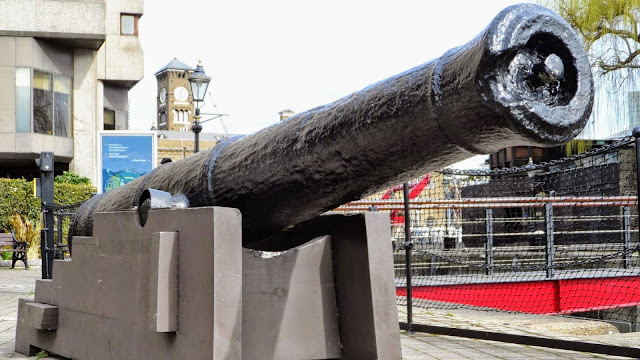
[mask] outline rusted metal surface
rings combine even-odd
[[[467,44],[450,50],[441,57],[380,82],[332,103],[309,110],[249,136],[221,143],[209,151],[196,154],[180,161],[163,165],[142,178],[90,200],[76,214],[72,235],[90,235],[93,212],[132,209],[143,190],[150,188],[186,195],[192,206],[225,206],[239,208],[243,215],[243,245],[250,247],[252,243],[288,226],[311,218],[345,203],[477,154],[491,153],[505,147],[520,145],[550,146],[567,142],[580,132],[590,114],[593,100],[593,84],[588,60],[577,36],[563,20],[548,9],[529,3],[506,8],[474,39]]]

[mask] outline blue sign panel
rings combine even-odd
[[[115,134],[101,133],[101,140],[102,179],[101,183],[102,191],[106,192],[123,185],[149,172],[153,169],[155,156],[154,141],[154,134],[125,134],[119,133]]]

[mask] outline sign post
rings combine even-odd
[[[36,159],[36,165],[40,168],[41,177],[40,181],[41,187],[41,210],[43,214],[43,224],[41,232],[41,247],[42,269],[42,279],[52,279],[52,272],[54,248],[54,152],[42,152],[39,159]]]

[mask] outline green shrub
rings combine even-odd
[[[33,183],[24,179],[12,179],[0,178],[0,232],[7,232],[11,230],[9,223],[9,217],[15,214],[19,214],[35,223],[39,221],[41,208],[40,199],[33,196]],[[78,203],[87,200],[97,190],[91,185],[59,182],[54,184],[54,195],[55,203],[59,205],[68,205]]]
[[[0,178],[0,232],[6,232],[10,231],[9,219],[10,215],[19,214],[34,222],[38,221],[40,217],[40,199],[33,196],[33,183],[22,179],[12,179]]]
[[[78,185],[91,185],[90,179],[85,177],[83,177],[71,172],[64,171],[62,175],[59,175],[55,177],[54,181],[56,184],[63,183]]]
[[[56,204],[61,205],[68,205],[73,204],[84,201],[88,199],[96,192],[96,188],[89,184],[90,185],[79,184],[77,185],[69,183],[55,183],[54,188],[54,199]]]

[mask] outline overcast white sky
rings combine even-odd
[[[300,112],[333,101],[378,81],[440,56],[448,49],[466,43],[482,30],[502,8],[523,1],[503,0],[429,0],[363,1],[335,0],[313,1],[291,0],[254,1],[184,0],[147,0],[139,26],[140,37],[144,51],[144,78],[129,92],[130,102],[131,128],[148,130],[155,121],[157,88],[154,73],[175,57],[193,67],[202,58],[205,71],[213,79],[209,88],[213,98],[205,106],[204,112],[231,114],[224,122],[230,133],[251,133],[278,121],[278,112],[284,109]],[[218,120],[204,124],[204,132],[223,132]]]

